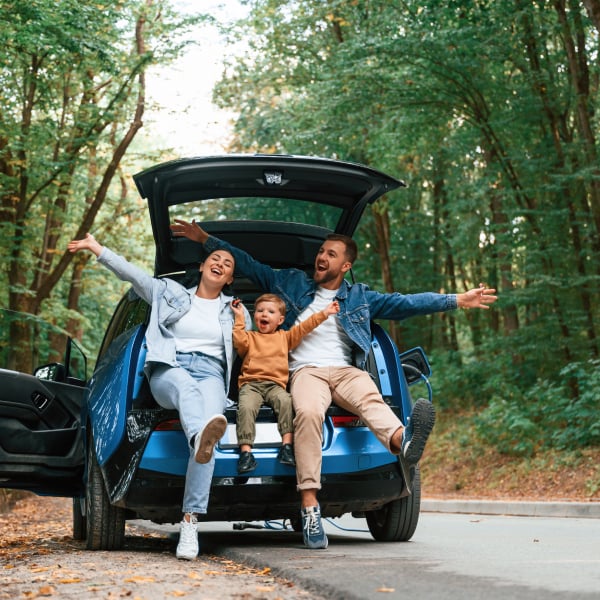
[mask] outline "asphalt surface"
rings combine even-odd
[[[524,600],[580,600],[597,599],[599,555],[596,542],[600,516],[600,502],[542,502],[439,499],[424,498],[421,504],[421,512],[430,515],[420,521],[418,538],[411,544],[374,544],[364,520],[345,515],[338,519],[325,519],[324,527],[330,540],[328,552],[305,550],[300,535],[277,522],[261,523],[235,523],[233,529],[247,529],[246,533],[232,531],[232,523],[201,523],[200,538],[202,552],[259,568],[267,566],[272,574],[293,582],[302,590],[335,600],[375,598],[385,591],[390,600],[406,598],[438,598],[442,600],[504,600],[509,597]],[[178,524],[158,526],[176,543],[178,536]]]

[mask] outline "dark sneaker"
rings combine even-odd
[[[328,546],[328,540],[323,528],[321,519],[320,506],[314,506],[301,509],[301,513],[304,545],[308,548],[313,549],[326,549]]]
[[[252,471],[256,468],[258,463],[252,453],[248,451],[243,451],[245,452],[241,452],[237,467],[238,473],[246,473]]]
[[[279,462],[285,465],[292,466],[296,465],[293,446],[290,444],[284,444],[279,450],[277,458]]]
[[[422,398],[415,402],[409,424],[404,433],[402,448],[402,454],[409,466],[413,466],[417,464],[421,458],[428,438],[433,428],[435,421],[435,410],[432,403]]]
[[[194,441],[195,461],[201,464],[206,464],[211,460],[213,453],[214,447],[225,433],[227,426],[227,421],[224,415],[215,415],[208,420],[203,430],[196,435]]]

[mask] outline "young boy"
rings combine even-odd
[[[233,345],[243,360],[238,381],[239,393],[236,431],[240,450],[240,457],[238,463],[238,473],[248,473],[256,468],[257,462],[251,451],[255,437],[255,421],[262,403],[272,407],[278,419],[278,429],[282,439],[282,445],[278,454],[278,460],[284,465],[295,466],[295,461],[292,442],[293,438],[293,411],[291,397],[286,389],[289,377],[288,352],[297,346],[303,338],[331,315],[339,312],[339,305],[336,299],[325,308],[287,331],[279,329],[285,318],[286,306],[284,301],[276,294],[263,294],[255,302],[254,319],[257,331],[249,331],[245,329],[244,318],[244,310],[239,301],[234,301],[231,306],[236,318],[233,331]]]

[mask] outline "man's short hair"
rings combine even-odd
[[[254,304],[255,310],[261,302],[273,302],[278,308],[283,317],[286,315],[286,305],[284,301],[281,297],[276,294],[269,293],[265,293],[257,298]]]
[[[327,235],[326,239],[333,241],[338,241],[342,242],[345,246],[345,254],[347,261],[353,264],[357,258],[358,250],[356,242],[350,237],[342,234],[332,233]]]

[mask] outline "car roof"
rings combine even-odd
[[[256,154],[252,155],[231,154],[180,159],[159,164],[134,175],[134,180],[141,197],[147,199],[156,247],[155,274],[159,276],[196,268],[203,255],[202,247],[187,239],[173,236],[169,226],[175,218],[196,219],[206,231],[248,252],[258,260],[277,268],[292,267],[311,269],[317,251],[327,234],[333,232],[352,235],[366,207],[385,193],[405,185],[401,181],[364,165],[318,157]]]

